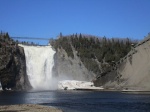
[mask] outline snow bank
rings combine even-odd
[[[93,82],[80,81],[74,80],[63,80],[65,81],[60,81],[58,84],[58,89],[71,90],[77,90],[81,89],[79,90],[84,89],[82,90],[86,89],[90,89],[88,90],[92,89],[90,90],[97,89],[104,89],[101,87],[95,87]]]

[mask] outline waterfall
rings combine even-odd
[[[2,90],[1,81],[0,83],[0,90]]]
[[[52,69],[54,65],[54,56],[55,52],[52,48],[51,46],[31,46],[19,45],[22,46],[24,49],[26,60],[26,69],[27,73],[30,83],[34,90],[49,90],[53,89],[53,84],[52,73]]]

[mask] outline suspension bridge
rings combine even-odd
[[[18,40],[22,39],[26,39],[29,40],[27,39],[32,40],[51,40],[53,38],[47,38],[35,37],[10,37],[13,39],[20,39]]]
[[[15,39],[13,40],[18,40],[19,41],[20,39],[21,42],[27,42],[27,44],[32,43],[33,44],[34,43],[36,45],[46,45],[50,43],[53,39],[52,38],[48,38],[36,37],[25,37],[21,36],[23,37],[19,36],[12,36],[9,38]],[[22,44],[23,44],[24,43],[22,43]]]

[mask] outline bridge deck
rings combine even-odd
[[[12,37],[10,38],[17,39],[26,39],[39,40],[50,40],[52,38],[45,38],[33,37]]]

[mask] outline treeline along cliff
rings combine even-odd
[[[78,34],[68,35],[70,36],[64,36],[60,34],[59,38],[51,41],[51,44],[61,56],[62,62],[65,60],[68,60],[68,56],[70,58],[70,62],[71,62],[70,66],[74,64],[74,62],[78,65],[80,69],[86,68],[87,74],[87,75],[83,72],[80,74],[78,72],[77,76],[79,75],[87,76],[92,76],[85,79],[85,80],[89,80],[93,79],[95,86],[102,86],[106,89],[117,89],[122,90],[124,89],[144,91],[150,91],[150,73],[149,69],[150,65],[150,34],[142,41],[138,43],[137,41],[130,40],[129,38],[123,39],[111,38],[101,37],[103,38],[98,38],[94,36]],[[68,75],[76,75],[73,71]],[[78,62],[74,61],[73,63],[71,60],[76,60],[76,59],[80,60]],[[66,52],[65,55],[61,52],[62,50]],[[70,67],[65,68],[66,72],[68,68],[68,72]],[[78,78],[76,79],[80,79],[82,78]],[[75,70],[78,71],[78,69]]]
[[[78,57],[78,64],[76,61],[76,66],[80,66],[78,68],[86,68],[89,73],[88,72],[88,76],[90,76],[90,78],[86,78],[91,81],[95,77],[108,70],[112,67],[114,63],[120,60],[120,58],[124,57],[131,49],[131,44],[136,44],[136,42],[132,41],[128,38],[123,39],[115,38],[109,38],[111,39],[104,37],[97,37],[89,35],[75,34],[67,36],[62,36],[64,35],[60,34],[59,38],[55,40],[51,40],[51,44],[56,50],[59,54],[58,58],[61,54],[62,56],[61,59],[63,60],[67,60],[70,58],[70,62],[73,64],[72,60],[76,60]],[[61,53],[60,54],[60,49],[62,52],[62,48],[66,53],[66,54]],[[85,75],[84,74],[85,72],[82,72],[82,74],[81,73],[77,75]],[[70,72],[70,75],[76,75],[77,74],[72,73],[72,74]],[[66,67],[65,71],[69,70],[69,66],[68,69]],[[67,57],[70,57],[66,59],[66,55],[67,53]],[[72,66],[71,63],[70,66]],[[77,69],[75,70],[78,71]]]
[[[150,35],[148,35],[145,39],[134,46],[127,55],[120,59],[112,68],[110,72],[106,71],[99,75],[94,82],[96,86],[103,86],[106,88],[110,88],[131,90],[146,91],[150,91],[150,69],[149,71],[150,65]]]

